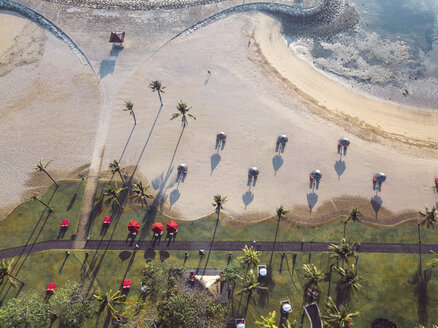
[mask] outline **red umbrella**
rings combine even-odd
[[[136,221],[132,221],[130,222],[129,222],[128,226],[128,230],[132,233],[137,233],[140,227],[140,224]]]
[[[163,224],[159,222],[155,222],[152,226],[152,231],[156,234],[161,234],[163,231]]]
[[[170,221],[167,225],[166,228],[169,233],[173,233],[177,232],[178,228],[178,224],[174,221]]]

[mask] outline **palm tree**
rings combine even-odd
[[[247,293],[247,304],[245,312],[245,316],[249,305],[249,302],[254,293],[255,292],[261,290],[265,290],[268,288],[263,286],[259,283],[257,278],[252,269],[251,269],[245,278],[242,286],[242,290],[238,293],[240,294]]]
[[[44,202],[35,194],[33,194],[29,199],[32,201],[38,201],[43,205],[50,211],[48,212],[52,212],[53,210],[49,205]]]
[[[161,83],[159,80],[155,80],[150,83],[149,86],[152,90],[154,92],[155,90],[158,94],[161,106],[162,105],[163,105],[162,99],[160,94],[165,92],[163,91],[165,88]]]
[[[107,293],[95,294],[94,293],[93,298],[97,300],[99,303],[98,308],[97,306],[96,312],[101,312],[107,309],[107,314],[112,317],[116,317],[116,311],[114,307],[117,304],[121,304],[124,302],[120,300],[124,297],[123,295],[119,295],[121,291],[118,291],[114,293],[113,294],[111,289]]]
[[[122,168],[121,168],[119,164],[116,160],[112,160],[114,161],[109,164],[110,171],[111,169],[112,174],[115,174],[117,172],[119,175],[123,184],[125,184],[125,182],[121,173]]]
[[[148,199],[153,199],[154,197],[152,194],[147,191],[150,186],[149,185],[145,186],[144,187],[141,181],[137,182],[139,183],[133,185],[133,191],[132,189],[133,195],[129,198],[134,198],[136,202],[146,206],[146,207],[149,211],[149,206],[147,200]]]
[[[50,161],[44,164],[42,159],[40,159],[39,163],[36,165],[35,170],[38,172],[43,172],[54,182],[57,187],[58,185],[57,183],[46,170],[46,167],[52,162]]]
[[[185,126],[188,124],[187,117],[188,116],[196,120],[196,117],[193,115],[189,113],[188,113],[191,108],[192,107],[188,107],[186,103],[182,101],[179,101],[176,107],[178,111],[179,112],[174,113],[171,118],[170,120],[172,120],[180,116],[181,116],[181,120],[184,127]]]
[[[123,209],[123,207],[120,200],[119,195],[122,191],[126,189],[127,188],[118,188],[116,183],[112,182],[105,186],[102,192],[104,195],[109,197],[106,202],[109,204],[114,204],[115,201],[119,206],[119,207]]]
[[[7,280],[11,283],[13,287],[17,287],[16,281],[21,282],[19,283],[24,284],[24,282],[23,282],[13,275],[12,276],[12,271],[14,266],[12,261],[9,262],[7,259],[2,259],[0,262],[0,285],[6,280]]]
[[[224,205],[227,201],[227,196],[222,196],[219,194],[218,194],[214,196],[214,202],[213,200],[212,205],[215,209],[215,213],[216,212],[218,216],[217,219],[219,220],[220,215],[220,211],[222,210]]]
[[[351,209],[350,215],[348,217],[344,222],[344,232],[343,236],[345,239],[346,227],[347,223],[350,221],[355,222],[359,222],[361,221],[360,217],[363,216],[363,215],[359,209],[358,209],[357,205],[353,205]]]
[[[353,317],[359,314],[359,312],[355,312],[351,313],[349,311],[346,307],[342,305],[338,308],[330,296],[328,299],[326,311],[327,311],[327,314],[323,316],[324,323],[327,328],[349,328],[354,327],[354,323],[352,317]]]
[[[133,116],[135,126],[136,124],[136,118],[135,113],[133,109],[134,105],[131,101],[132,100],[127,100],[129,101],[125,101],[123,109],[123,111],[129,111],[130,115]]]
[[[250,266],[251,265],[252,265],[256,266],[260,261],[259,256],[260,258],[260,252],[255,250],[253,246],[252,245],[249,249],[247,245],[245,245],[245,248],[241,251],[245,252],[243,256],[238,257],[239,262],[240,261],[247,266],[246,270],[247,272]]]
[[[275,319],[276,313],[275,311],[271,311],[266,317],[262,315],[259,317],[261,317],[261,321],[255,321],[255,324],[260,328],[278,328],[278,327],[275,323]]]
[[[342,260],[342,265],[344,265],[344,261],[348,263],[348,259],[351,257],[358,257],[359,254],[354,246],[347,242],[345,238],[342,238],[339,244],[333,244],[329,245],[328,249],[333,252],[329,257],[336,258],[337,261]]]
[[[283,205],[280,205],[276,210],[277,220],[277,224],[273,247],[271,255],[270,264],[271,266],[272,262],[273,254],[275,247],[278,234],[279,224],[281,220],[285,218],[285,216],[289,211],[284,208]]]
[[[351,269],[336,268],[337,272],[340,274],[341,278],[338,284],[338,289],[339,295],[342,295],[342,300],[348,300],[353,293],[360,290],[361,286],[359,282],[362,278],[358,274],[357,269],[353,263],[350,268]],[[338,303],[340,303],[338,299]]]
[[[313,286],[317,287],[319,286],[319,282],[325,278],[325,277],[324,273],[320,270],[313,264],[304,264],[303,267],[304,272],[304,276],[307,281],[305,285],[307,287]]]
[[[438,216],[438,212],[435,206],[431,206],[433,207],[429,210],[427,206],[425,206],[425,212],[421,211],[420,210],[419,215],[424,218],[420,224],[422,225],[426,225],[428,229],[430,227],[434,229],[434,226],[437,221]]]

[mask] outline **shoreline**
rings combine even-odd
[[[334,121],[338,125],[343,126],[342,122],[351,124],[362,130],[366,130],[370,135],[377,135],[393,141],[397,141],[414,146],[438,149],[438,135],[435,130],[438,125],[438,113],[432,110],[400,106],[395,103],[362,95],[348,88],[344,84],[329,77],[294,53],[293,49],[288,48],[286,41],[281,34],[281,23],[258,15],[253,32],[254,41],[258,46],[264,64],[277,75],[277,78],[288,83],[290,88],[301,95],[312,108],[307,107],[316,114]]]

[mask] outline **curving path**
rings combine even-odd
[[[73,249],[73,241],[55,240],[37,243],[30,245],[7,249],[0,251],[0,258],[9,258],[19,256],[26,252],[33,253],[43,251],[65,249]],[[208,241],[176,241],[170,242],[163,240],[161,242],[154,244],[150,241],[137,242],[140,250],[152,249],[161,251],[166,250],[195,251],[202,249],[209,250],[211,243]],[[359,253],[385,253],[408,254],[420,254],[419,244],[374,243],[362,243],[359,248]],[[276,242],[274,251],[287,252],[326,252],[330,242]],[[85,249],[90,250],[98,250],[102,249],[109,250],[135,250],[135,243],[128,243],[124,241],[90,240],[85,244]],[[214,241],[211,250],[216,251],[241,251],[245,245],[251,246],[254,243],[250,241]],[[432,245],[425,244],[421,246],[421,254],[427,254],[433,251],[438,253],[438,244]],[[259,246],[255,246],[261,251],[273,251],[274,242],[261,242]]]

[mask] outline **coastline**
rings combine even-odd
[[[281,23],[265,16],[258,15],[254,25],[253,36],[266,65],[270,67],[281,81],[286,80],[291,88],[302,96],[310,106],[311,111],[326,118],[331,117],[331,121],[343,121],[369,133],[395,141],[417,146],[438,149],[438,135],[435,130],[438,125],[438,113],[431,110],[406,107],[374,98],[368,97],[349,89],[340,82],[330,78],[296,55],[293,50],[288,48],[281,34]]]

